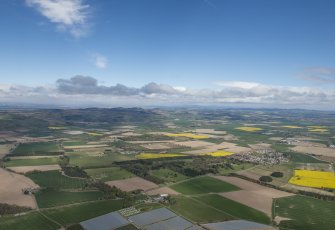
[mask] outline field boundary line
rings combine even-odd
[[[49,217],[43,213],[39,210],[38,209],[38,213],[39,213],[44,217],[50,221],[60,226],[60,227],[65,229],[65,227],[63,225]]]

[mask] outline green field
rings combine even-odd
[[[198,200],[191,198],[180,196],[174,197],[175,200],[176,198],[176,203],[170,206],[170,208],[178,214],[181,215],[194,222],[201,223],[217,222],[222,221],[231,220],[235,219],[235,218],[228,214],[216,209],[215,208],[211,206],[198,201]]]
[[[292,220],[285,220],[281,221],[279,226],[284,228],[298,230],[315,230],[313,229],[324,230],[335,229],[335,202],[331,202],[303,196],[297,196],[294,196],[276,199],[274,202],[274,212],[273,216],[278,216],[288,218]]]
[[[58,144],[54,142],[39,142],[37,143],[27,143],[19,144],[15,150],[14,149],[13,154],[18,155],[24,156],[42,155],[55,154],[59,154],[58,152],[61,150]]]
[[[156,170],[151,170],[149,173],[154,176],[158,178],[163,179],[165,182],[170,183],[175,183],[184,180],[188,179],[188,177],[184,175],[177,172],[175,172],[169,169],[163,168]]]
[[[226,198],[216,194],[210,194],[212,195],[207,195],[196,197],[194,198],[201,202],[207,205],[209,205],[223,212],[235,217],[239,219],[243,219],[257,222],[259,223],[270,224],[270,218],[265,214],[264,213],[247,206],[242,204]]]
[[[29,159],[13,159],[13,158],[8,161],[5,162],[5,166],[7,167],[26,166],[30,166],[47,165],[51,165],[58,164],[59,160],[59,157],[49,157],[47,158]]]
[[[35,194],[35,197],[39,208],[46,208],[77,203],[102,199],[103,194],[101,193],[103,192],[95,191],[75,192],[63,191],[59,191],[51,189],[44,189],[46,190],[42,190]]]
[[[56,230],[60,228],[60,226],[44,217],[38,212],[33,212],[22,216],[14,217],[0,217],[0,230]]]
[[[83,168],[89,168],[104,167],[108,167],[112,165],[115,161],[118,161],[131,160],[132,158],[126,155],[122,155],[117,153],[113,153],[109,154],[106,154],[102,156],[71,156],[70,154],[70,165],[75,165],[79,166]]]
[[[134,177],[134,175],[126,170],[123,169],[119,167],[109,167],[107,168],[98,168],[86,169],[87,174],[93,178],[98,180],[107,181],[123,179]]]
[[[222,192],[234,191],[239,190],[239,188],[233,185],[228,183],[211,177],[205,176],[204,177],[200,177],[188,180],[171,186],[172,189],[183,194],[189,195],[200,194],[211,193],[211,192],[215,193]]]
[[[123,200],[107,200],[81,204],[75,205],[68,207],[59,208],[44,210],[43,213],[50,218],[64,225],[68,225],[78,223],[82,221],[87,220],[111,212],[121,209],[123,204]]]
[[[34,181],[34,182],[42,187],[52,188],[59,189],[76,189],[83,188],[86,182],[86,180],[82,179],[72,178],[64,176],[58,171],[47,171],[45,172],[32,172],[25,174],[30,178]]]
[[[67,141],[62,143],[64,147],[65,146],[77,146],[84,145],[88,142],[84,141]]]
[[[221,175],[225,175],[239,171],[244,170],[245,170],[254,166],[253,164],[249,163],[243,163],[239,164],[232,164],[230,165],[234,168],[230,169],[232,168],[219,168],[219,174]]]

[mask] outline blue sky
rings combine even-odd
[[[2,87],[2,101],[33,91],[37,101],[36,87],[43,87],[43,93],[53,98],[68,95],[77,95],[93,94],[99,98],[105,95],[94,90],[63,92],[57,80],[62,79],[77,89],[79,83],[71,80],[76,75],[97,80],[95,86],[112,87],[119,83],[129,88],[136,88],[141,96],[136,99],[123,96],[124,101],[136,101],[150,98],[149,103],[160,103],[164,95],[175,95],[184,98],[184,103],[206,103],[216,97],[215,103],[280,103],[279,97],[284,98],[287,89],[290,93],[286,95],[293,97],[295,93],[313,95],[331,103],[335,96],[334,90],[335,82],[335,15],[333,11],[335,7],[335,1],[331,0],[107,0],[2,0],[0,4],[0,27],[1,31],[0,56],[0,85],[7,85]],[[157,87],[166,90],[143,93],[142,88],[153,81]],[[293,98],[292,106],[304,107],[304,98],[299,101]],[[271,102],[263,97],[276,90],[272,97],[278,97]],[[221,94],[217,96],[220,90],[233,91],[231,95]],[[17,87],[16,94],[12,95],[8,85]],[[108,93],[104,96],[117,97],[117,93]],[[201,94],[205,90],[211,91],[210,96]],[[168,86],[173,90],[167,93]],[[248,100],[242,97],[255,97]],[[189,92],[185,100],[185,91]]]

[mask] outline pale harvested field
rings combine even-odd
[[[254,208],[265,213],[270,216],[272,212],[272,202],[274,198],[278,198],[290,196],[295,195],[293,194],[274,189],[270,188],[238,178],[234,177],[220,176],[213,176],[216,178],[232,184],[236,186],[241,188],[242,190],[238,191],[222,193],[221,195],[227,198],[241,203]]]
[[[183,152],[185,154],[192,154],[196,155],[201,154],[213,152],[215,152],[219,150],[223,150],[234,153],[242,153],[250,151],[251,149],[249,148],[237,146],[236,144],[228,142],[224,142],[220,144],[216,144],[208,146],[206,148],[198,150],[195,150]]]
[[[0,169],[0,176],[1,180],[0,193],[0,203],[15,204],[13,205],[25,206],[33,208],[36,208],[36,205],[35,200],[33,196],[25,195],[23,194],[22,189],[27,188],[38,188],[38,185],[28,178],[22,175],[10,172],[7,171],[1,168]]]
[[[46,171],[59,170],[61,169],[59,165],[57,164],[53,165],[47,165],[29,166],[24,166],[12,167],[8,167],[8,169],[12,170],[18,173],[25,173],[36,170],[41,171]]]
[[[63,132],[63,133],[71,135],[80,135],[84,133],[83,131],[73,130],[67,130]]]
[[[302,141],[298,142],[294,142],[293,146],[294,145],[296,146],[307,147],[328,147],[325,144],[312,142],[305,141]]]
[[[11,149],[12,145],[3,144],[5,145],[0,145],[0,158],[2,158],[9,153],[10,149]]]
[[[292,150],[297,152],[304,153],[313,154],[328,157],[335,157],[335,149],[322,147],[308,146],[296,146],[291,148]]]
[[[254,150],[258,150],[267,149],[271,148],[271,144],[264,143],[260,143],[258,144],[249,144],[250,147]]]
[[[188,141],[176,142],[176,144],[181,146],[195,148],[200,148],[209,146],[213,146],[216,144],[208,142],[199,140],[194,140],[196,141]]]
[[[169,140],[157,141],[151,140],[153,141],[127,141],[127,143],[136,144],[144,144],[159,143],[178,143],[174,140]]]
[[[236,172],[240,175],[242,175],[255,180],[259,180],[260,176],[261,176],[265,174],[259,174],[255,172],[246,170],[247,171]],[[269,171],[268,176],[271,174]]]
[[[98,145],[86,145],[70,146],[64,146],[64,149],[85,149],[96,148],[107,147],[109,146],[105,144],[102,144]]]
[[[159,186],[155,184],[152,182],[146,180],[139,177],[135,177],[127,179],[110,181],[106,182],[106,183],[111,186],[114,186],[124,191],[128,191],[126,192],[133,191],[139,189],[145,191],[159,187]]]
[[[147,149],[154,150],[170,149],[174,147],[168,144],[162,143],[151,143],[153,144],[149,144],[141,145],[141,146]]]
[[[60,157],[64,155],[47,155],[45,156],[16,156],[10,157],[11,160],[26,159],[36,159],[47,158],[51,158]]]
[[[138,133],[132,132],[124,132],[126,133],[122,133],[121,136],[125,137],[136,136],[141,136],[143,135]]]
[[[224,131],[217,131],[213,129],[196,129],[195,132],[198,133],[209,134],[220,135],[224,135],[228,132]]]
[[[159,188],[147,191],[146,193],[149,195],[167,194],[172,195],[176,195],[181,194],[175,191],[170,188],[166,187],[162,187],[160,188]]]

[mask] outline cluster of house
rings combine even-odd
[[[258,150],[255,152],[249,152],[241,154],[235,154],[230,157],[232,158],[241,161],[245,162],[249,162],[255,164],[270,165],[274,165],[282,163],[289,162],[289,160],[283,153],[277,152],[271,149],[261,149],[263,150]]]

